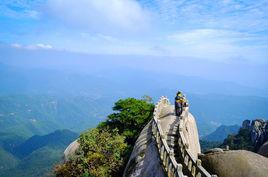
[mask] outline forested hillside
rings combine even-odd
[[[67,130],[58,130],[54,132],[46,135],[40,136],[36,135],[24,141],[21,138],[20,142],[15,140],[11,136],[7,142],[7,140],[1,141],[2,143],[0,147],[0,177],[19,177],[50,176],[52,173],[53,166],[62,159],[62,155],[64,150],[68,144],[77,138],[78,134]],[[15,144],[9,144],[12,140]]]
[[[101,99],[96,99],[94,100],[88,97],[72,97],[70,96],[60,97],[45,95],[47,96],[38,96],[34,95],[30,96],[24,95],[17,95],[13,96],[0,96],[0,132],[5,133],[16,135],[22,137],[30,137],[34,135],[40,135],[49,133],[58,129],[69,129],[75,131],[81,131],[87,128],[95,126],[97,123],[104,119],[106,114],[111,110],[109,102]],[[1,133],[0,138],[1,140]]]
[[[126,164],[134,146],[136,140],[144,126],[152,119],[153,115],[154,106],[151,101],[150,97],[146,97],[140,100],[133,98],[121,99],[116,102],[113,107],[114,112],[108,116],[108,117],[105,121],[100,123],[97,128],[88,130],[80,135],[78,141],[80,145],[74,154],[68,154],[72,157],[67,161],[56,166],[55,173],[57,177],[76,176],[86,176],[84,177],[93,176],[103,177],[110,176],[122,176]]]

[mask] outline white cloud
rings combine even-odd
[[[233,58],[242,58],[254,61],[254,60],[258,61],[262,60],[267,57],[267,53],[265,51],[268,47],[268,45],[265,44],[266,38],[260,38],[260,36],[247,33],[228,30],[216,29],[196,29],[170,34],[167,38],[170,42],[166,46],[169,51],[170,55],[183,56],[187,56],[194,57],[205,58],[217,61],[222,61],[227,60]]]
[[[37,43],[39,44],[24,45],[16,43],[12,44],[11,43],[11,47],[15,48],[24,49],[32,50],[41,49],[53,49],[53,47],[51,45],[47,44]]]
[[[175,33],[168,36],[167,38],[174,41],[185,44],[204,44],[208,43],[227,44],[246,41],[251,40],[255,40],[256,36],[251,34],[234,31],[229,30],[215,29],[193,29],[195,30],[191,30],[180,32]]]
[[[38,11],[32,10],[25,10],[24,12],[24,16],[27,17],[35,19],[38,19],[40,17],[40,13]]]
[[[48,3],[49,12],[57,18],[69,24],[84,28],[86,27],[94,32],[94,30],[99,32],[104,31],[111,31],[115,29],[124,30],[134,31],[139,30],[146,27],[149,19],[149,14],[141,7],[139,3],[133,0],[77,0],[76,1],[70,0],[49,0]]]
[[[11,47],[16,48],[22,48],[22,45],[17,43],[13,43],[15,44],[11,44]]]
[[[123,41],[119,41],[121,40],[113,36],[102,34],[103,33],[92,34],[84,32],[82,32],[79,37],[82,37],[83,40],[87,40],[97,42],[104,42],[115,43],[121,42]]]
[[[182,29],[183,28],[187,29],[192,28],[223,28],[232,30],[233,29],[247,31],[258,31],[267,29],[268,25],[267,17],[268,5],[268,0],[248,1],[226,0],[211,1],[203,0],[205,1],[187,0],[139,0],[145,2],[154,2],[154,11],[159,14],[159,21],[161,21],[167,25],[172,25]],[[146,7],[150,8],[152,3],[146,3]]]
[[[41,43],[34,45],[28,47],[32,47],[34,49],[50,49],[54,48],[50,45],[48,44],[44,44]]]
[[[33,44],[35,45],[27,45],[13,44],[12,46],[17,48],[38,49],[49,49],[54,48],[79,52],[109,54],[161,55],[182,56],[209,58],[213,60],[223,60],[227,58],[237,58],[244,57],[258,60],[260,57],[263,60],[267,59],[268,38],[267,33],[268,22],[266,13],[268,9],[267,1],[254,1],[242,2],[234,0],[207,1],[185,0],[42,0],[43,4],[37,4],[33,5],[26,0],[19,0],[20,4],[15,5],[15,7],[23,6],[23,10],[15,13],[23,13],[32,18],[38,17],[40,15],[39,22],[27,28],[17,29],[22,31],[17,36],[13,37],[11,42],[24,41],[23,43]],[[42,40],[44,44],[35,44]],[[10,11],[18,8],[8,8]],[[9,4],[9,0],[4,0]]]

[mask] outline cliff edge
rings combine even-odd
[[[165,177],[165,174],[160,161],[157,148],[152,138],[152,125],[150,121],[144,128],[140,134],[136,142],[133,150],[127,165],[124,172],[124,177],[135,177],[139,176],[148,177]]]

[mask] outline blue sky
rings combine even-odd
[[[142,55],[186,57],[201,58],[216,61],[248,61],[254,63],[268,63],[268,0],[262,0],[247,1],[239,0],[205,0],[201,1],[197,0],[1,0],[0,5],[0,43],[15,48],[22,48],[28,50],[63,50],[87,53],[102,54],[119,54]]]

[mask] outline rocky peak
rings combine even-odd
[[[250,131],[251,141],[254,146],[255,150],[257,151],[263,143],[264,144],[268,139],[268,121],[263,119],[254,119],[256,120],[251,120],[253,121],[247,120],[243,121],[242,128],[245,129],[249,129]]]
[[[250,129],[251,126],[250,123],[252,121],[248,120],[244,120],[242,124],[242,128],[246,129]]]

